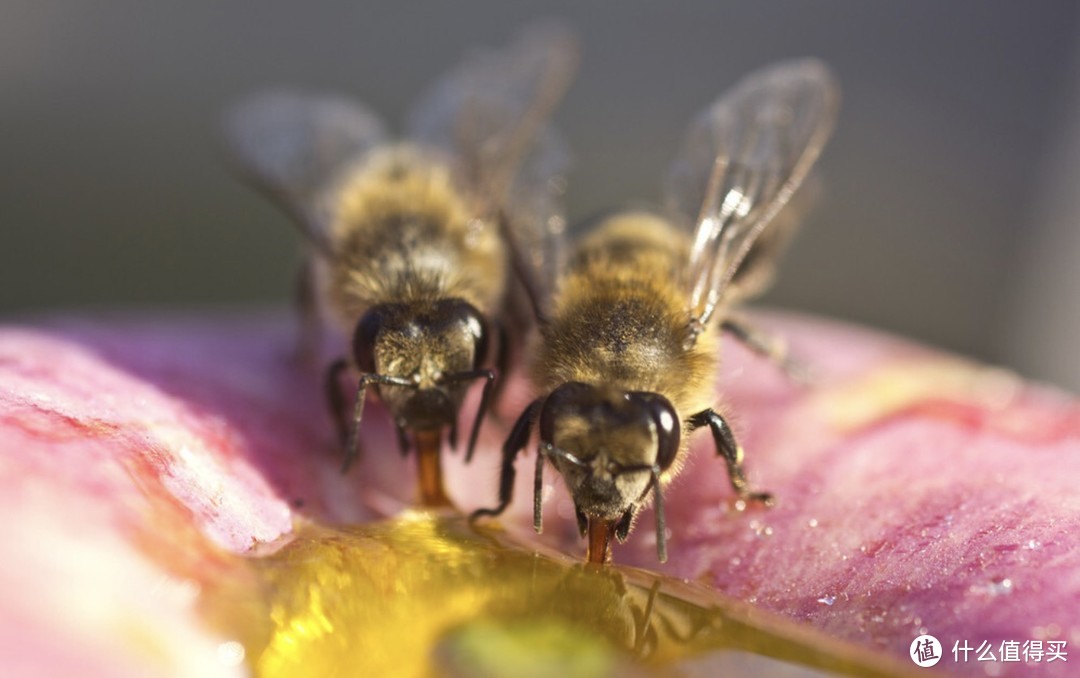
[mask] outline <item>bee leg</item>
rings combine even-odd
[[[470,434],[465,460],[466,464],[470,462],[474,453],[480,427],[485,415],[489,409],[495,380],[495,372],[486,369],[459,373],[449,375],[440,383],[447,384],[478,379],[485,379],[480,403],[475,416]],[[457,425],[456,420],[451,427],[451,447],[456,450]]]
[[[490,370],[484,370],[479,373],[479,377],[486,379],[483,388],[480,403],[473,424],[470,434],[468,446],[465,459],[466,463],[471,462],[475,449],[481,424],[490,407],[493,389],[496,384],[495,373]]]
[[[799,384],[808,385],[813,383],[813,374],[806,366],[789,355],[786,344],[781,339],[770,335],[740,318],[725,318],[721,324],[721,330],[729,333],[738,341],[755,353],[769,360],[779,367],[791,380]]]
[[[689,420],[692,429],[708,426],[712,433],[718,452],[725,460],[731,485],[740,499],[758,502],[770,507],[774,502],[774,497],[768,492],[752,492],[748,490],[748,485],[743,467],[743,451],[736,441],[726,420],[719,414],[710,408],[692,416]]]
[[[542,503],[543,475],[544,453],[538,449],[535,467],[534,484],[534,529],[537,534],[542,534]]]
[[[338,433],[340,442],[343,448],[348,443],[349,431],[347,418],[345,397],[341,388],[340,377],[343,372],[349,368],[348,361],[342,358],[331,363],[326,370],[324,378],[324,389],[331,415]]]
[[[496,322],[497,334],[497,349],[495,359],[495,363],[497,373],[500,377],[494,387],[492,398],[493,402],[497,403],[501,403],[507,381],[505,377],[508,373],[510,368],[510,343],[508,331],[502,322]],[[497,413],[493,412],[493,416],[498,417]]]
[[[474,521],[481,517],[488,516],[498,516],[507,508],[512,498],[513,486],[515,477],[514,462],[518,453],[524,448],[527,443],[531,433],[532,424],[543,402],[543,398],[539,398],[530,404],[518,419],[504,445],[502,452],[503,456],[498,493],[500,503],[493,509],[478,509],[471,514],[469,520]]]
[[[539,284],[531,270],[531,266],[526,264],[527,256],[523,253],[511,223],[511,218],[504,210],[500,210],[497,219],[501,234],[509,251],[511,267],[515,278],[518,282],[528,301],[535,319],[540,326],[548,323],[541,300],[542,296]]]
[[[403,458],[407,456],[410,449],[410,444],[405,426],[400,422],[396,421],[395,424],[400,453]]]
[[[316,300],[315,280],[310,259],[304,261],[297,273],[295,284],[295,301],[300,323],[295,357],[300,363],[311,365],[315,363],[318,357],[319,348],[322,342],[322,331]]]
[[[451,422],[448,433],[448,443],[451,450],[455,453],[457,452],[458,442],[458,424],[455,418],[455,420]]]
[[[362,418],[367,388],[371,386],[381,384],[415,388],[415,384],[409,380],[372,373],[362,373],[358,384],[351,430],[344,425],[339,423],[339,430],[344,427],[346,431],[345,456],[341,472],[345,474],[360,454],[359,431]],[[335,370],[340,362],[345,362],[340,360],[332,364],[330,369]],[[341,398],[339,390],[337,397]]]
[[[632,650],[633,656],[643,658],[647,656],[646,643],[656,644],[655,632],[651,629],[651,617],[655,604],[655,600],[659,591],[661,583],[659,579],[655,579],[650,588],[645,608],[639,617],[635,612],[633,615],[635,619],[635,641]]]

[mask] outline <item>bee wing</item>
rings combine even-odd
[[[832,131],[840,95],[833,76],[822,63],[809,59],[781,63],[751,74],[699,115],[689,128],[683,146],[668,176],[666,191],[669,205],[693,221],[694,235],[688,279],[691,315],[704,325],[727,294],[729,284],[740,274],[740,266],[745,262],[762,272],[762,259],[769,257],[794,229],[776,217],[806,177]],[[775,221],[777,233],[763,234]]]
[[[724,288],[722,302],[727,305],[735,304],[761,293],[772,284],[778,264],[798,230],[803,219],[820,197],[822,183],[812,170],[801,187],[754,241]]]
[[[276,90],[256,94],[240,101],[228,109],[222,121],[226,150],[247,180],[269,197],[294,218],[310,241],[325,254],[333,252],[328,234],[328,214],[327,193],[334,179],[342,169],[385,139],[385,130],[380,120],[362,105],[341,97],[310,94],[291,90]]]
[[[559,24],[540,24],[529,29],[504,50],[477,52],[439,81],[415,107],[408,126],[412,139],[445,149],[458,160],[464,180],[477,201],[478,213],[501,220],[515,257],[515,267],[536,301],[550,283],[559,265],[560,245],[565,224],[561,208],[562,178],[569,166],[569,154],[557,133],[546,123],[570,84],[578,62],[577,42],[571,32]]]

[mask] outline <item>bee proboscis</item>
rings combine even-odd
[[[539,397],[522,413],[504,446],[497,507],[474,512],[474,517],[502,513],[512,498],[515,456],[527,443],[535,423],[540,433],[535,472],[534,525],[540,532],[542,473],[545,460],[559,471],[573,498],[580,534],[588,537],[588,561],[609,562],[612,537],[624,542],[640,509],[651,501],[655,507],[657,552],[661,562],[667,560],[662,488],[680,471],[687,454],[689,433],[708,427],[738,499],[770,505],[772,495],[750,490],[743,466],[743,451],[725,417],[714,409],[720,331],[727,331],[759,353],[786,362],[776,344],[730,312],[735,303],[763,289],[770,280],[776,259],[794,230],[792,221],[778,214],[807,175],[832,130],[839,98],[834,79],[822,63],[809,59],[782,63],[751,74],[695,118],[666,181],[668,212],[625,212],[606,218],[578,244],[566,266],[558,272],[531,270],[553,293],[538,301],[541,341],[532,368]]]
[[[380,120],[360,104],[338,97],[283,90],[259,94],[238,103],[226,116],[226,140],[243,173],[292,217],[305,235],[308,254],[299,285],[305,331],[301,344],[318,345],[320,320],[327,317],[352,336],[351,356],[333,361],[326,373],[326,389],[331,412],[345,451],[344,471],[359,457],[359,432],[367,388],[374,388],[392,416],[403,455],[409,451],[411,432],[417,449],[421,501],[428,505],[449,504],[442,485],[440,451],[444,430],[455,448],[459,412],[469,385],[483,381],[482,399],[469,433],[466,461],[471,459],[496,378],[488,353],[497,353],[497,368],[505,368],[508,352],[506,326],[498,318],[512,286],[501,220],[544,221],[543,229],[559,228],[558,177],[565,155],[546,121],[568,85],[576,64],[576,43],[560,26],[544,25],[527,31],[505,51],[476,53],[438,82],[413,110],[405,141],[389,141]],[[339,379],[349,368],[359,372],[354,409],[350,415]]]

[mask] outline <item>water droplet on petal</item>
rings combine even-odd
[[[976,594],[992,597],[1011,594],[1013,590],[1013,582],[1008,578],[996,578],[985,584],[974,584],[969,587],[969,592]]]
[[[758,520],[752,520],[749,526],[751,530],[759,537],[770,537],[773,533],[773,528],[764,524]]]

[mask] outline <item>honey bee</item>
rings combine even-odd
[[[666,183],[668,213],[625,212],[606,218],[579,243],[565,268],[546,279],[553,293],[538,301],[540,342],[531,371],[541,395],[522,412],[504,446],[497,507],[474,512],[473,517],[500,515],[511,501],[517,453],[527,444],[534,423],[538,423],[540,441],[535,468],[534,527],[539,533],[542,522],[541,487],[545,459],[560,472],[574,502],[579,530],[588,540],[588,562],[610,563],[612,537],[624,542],[640,509],[651,501],[655,505],[657,550],[660,562],[667,561],[662,489],[679,473],[687,454],[689,433],[708,427],[739,501],[772,505],[772,495],[750,490],[743,467],[743,452],[726,418],[713,408],[720,332],[725,330],[757,352],[790,366],[778,344],[729,313],[735,303],[761,290],[769,283],[778,256],[793,232],[793,221],[777,215],[806,177],[831,133],[840,96],[828,68],[813,59],[782,63],[751,74],[699,115],[690,127]],[[543,281],[545,271],[532,269],[530,274]]]
[[[477,53],[440,80],[412,111],[406,142],[389,140],[380,121],[362,105],[342,98],[284,90],[258,94],[239,103],[225,115],[225,141],[245,176],[289,214],[305,235],[307,255],[298,286],[303,323],[302,346],[318,345],[321,319],[328,318],[352,336],[350,357],[337,359],[326,370],[325,394],[344,450],[343,473],[360,456],[359,433],[367,388],[374,388],[395,422],[402,454],[409,453],[411,432],[417,451],[421,501],[427,505],[449,505],[442,485],[440,447],[447,429],[450,447],[456,447],[458,413],[470,384],[483,381],[482,397],[469,436],[465,461],[471,461],[482,419],[489,407],[497,372],[487,366],[492,351],[500,370],[508,363],[507,329],[497,316],[511,289],[506,241],[501,236],[505,219],[544,221],[532,228],[559,230],[558,179],[566,155],[546,121],[569,84],[577,59],[573,36],[560,26],[544,25],[528,30],[504,51]],[[339,379],[350,368],[360,373],[351,417]]]

